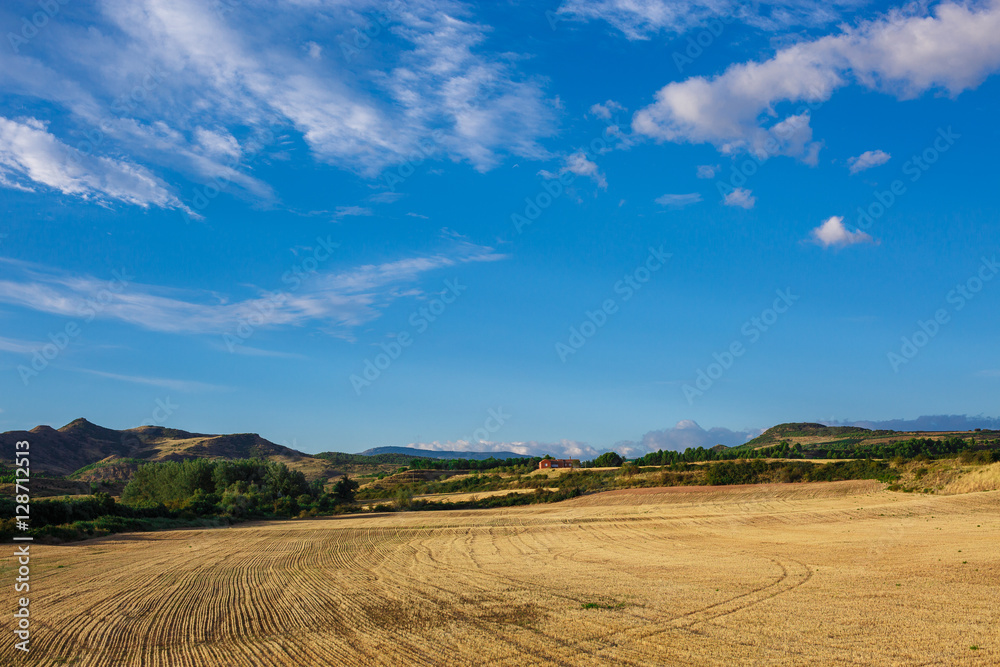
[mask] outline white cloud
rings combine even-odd
[[[890,153],[880,150],[867,151],[856,157],[849,158],[848,163],[851,175],[879,165],[885,164],[891,157]]]
[[[728,22],[737,21],[763,29],[773,30],[804,26],[810,27],[824,25],[838,20],[843,12],[863,3],[865,0],[777,0],[749,3],[738,0],[565,0],[557,11],[559,18],[575,20],[600,20],[608,23],[632,40],[648,40],[660,33],[678,34],[694,28],[704,28],[711,22],[725,29],[722,19]]]
[[[279,327],[315,323],[330,334],[349,338],[353,328],[378,318],[383,308],[399,298],[425,294],[415,285],[433,271],[468,263],[497,261],[507,257],[488,247],[451,239],[446,249],[438,253],[318,273],[303,281],[298,289],[279,293],[260,290],[256,298],[232,300],[204,291],[181,290],[131,283],[116,292],[99,310],[87,305],[107,290],[107,283],[91,276],[71,275],[17,262],[2,260],[10,269],[0,281],[0,302],[67,317],[80,318],[95,310],[97,318],[121,321],[150,330],[173,333],[220,334],[232,332],[242,320],[258,321],[265,312],[263,327]]]
[[[634,132],[659,140],[675,142],[710,143],[724,153],[748,151],[761,158],[784,154],[815,164],[820,144],[812,140],[809,113],[829,98],[835,90],[852,82],[908,99],[929,90],[942,90],[953,96],[980,83],[1000,67],[1000,0],[993,0],[977,5],[962,5],[948,2],[935,5],[932,15],[923,14],[919,5],[892,11],[880,19],[824,37],[781,48],[770,60],[735,64],[713,78],[693,77],[666,85],[656,93],[656,101],[633,115]],[[779,104],[800,104],[793,113],[779,111]]]
[[[310,58],[317,59],[321,58],[322,52],[322,46],[314,42],[309,41],[305,45],[306,50]]]
[[[607,189],[607,183],[605,175],[601,172],[597,164],[588,158],[585,153],[580,150],[564,158],[564,164],[557,174],[546,170],[540,170],[538,174],[547,179],[553,179],[564,173],[572,173],[579,176],[584,176],[590,178],[601,188]]]
[[[562,440],[555,442],[523,441],[477,441],[462,439],[457,440],[409,443],[405,446],[428,451],[502,452],[512,452],[518,454],[533,456],[543,456],[548,454],[558,458],[574,458],[584,460],[590,460],[596,457],[600,452],[585,443],[571,440]]]
[[[752,195],[750,190],[742,188],[736,188],[725,196],[723,202],[726,206],[739,207],[746,209],[752,209],[756,202],[756,197]]]
[[[717,164],[715,165],[698,165],[696,174],[697,178],[704,179],[713,179],[722,166]]]
[[[411,217],[423,219],[429,219],[429,216],[413,212],[409,212],[405,214],[409,217]]]
[[[187,209],[168,189],[166,185],[144,168],[124,161],[88,155],[63,143],[50,133],[45,124],[33,117],[16,121],[0,117],[0,184],[9,180],[24,189],[30,189],[23,181],[50,187],[68,195],[101,202],[118,201],[147,208],[151,207]]]
[[[873,237],[859,230],[851,231],[844,226],[842,216],[832,216],[810,232],[815,243],[824,247],[843,246],[866,243],[874,243]]]
[[[762,433],[764,429],[750,429],[742,431],[734,431],[726,428],[716,427],[706,430],[692,420],[681,420],[673,428],[649,431],[638,441],[617,441],[612,447],[596,448],[586,442],[564,439],[552,442],[532,441],[475,441],[464,439],[415,443],[410,443],[405,446],[434,451],[475,451],[492,452],[505,451],[534,456],[552,455],[557,458],[575,458],[583,460],[592,460],[601,453],[613,450],[628,458],[634,458],[650,452],[661,450],[682,451],[687,448],[710,447],[721,444],[731,447],[740,445]]]
[[[641,441],[624,441],[616,444],[615,448],[624,447],[633,449],[640,453],[646,453],[660,450],[681,451],[685,449],[701,447],[708,448],[720,444],[730,447],[741,445],[760,434],[763,430],[757,429],[734,431],[726,428],[716,427],[706,430],[692,420],[681,420],[673,428],[650,431],[643,435]]]
[[[702,201],[702,196],[698,193],[689,193],[685,194],[665,194],[655,199],[655,202],[662,205],[679,208],[694,204]]]
[[[224,130],[213,131],[200,127],[195,129],[195,137],[197,142],[205,153],[212,156],[227,158],[238,158],[242,152],[239,143],[228,131]]]
[[[591,114],[603,120],[610,120],[616,112],[622,112],[626,111],[626,107],[612,100],[608,100],[605,102],[592,105],[589,110]]]

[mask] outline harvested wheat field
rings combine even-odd
[[[1000,662],[1000,491],[944,496],[892,493],[873,481],[727,487],[689,487],[611,492],[557,504],[498,510],[398,513],[250,524],[226,529],[123,535],[67,546],[32,547],[32,653],[27,662],[15,654],[11,639],[0,648],[0,663],[44,665],[139,665],[167,667],[206,665],[748,665],[992,665]],[[4,615],[2,631],[10,637],[10,614]]]

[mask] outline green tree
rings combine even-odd
[[[613,451],[609,451],[597,457],[594,461],[594,467],[620,467],[625,460],[620,455]]]
[[[333,495],[337,504],[353,504],[355,501],[355,495],[359,485],[358,481],[351,480],[346,474],[334,484],[333,491]]]

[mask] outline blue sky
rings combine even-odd
[[[613,447],[630,454],[663,447],[740,442],[759,429],[784,421],[869,422],[957,414],[948,424],[992,424],[1000,380],[995,108],[1000,97],[1000,1],[903,5],[854,1],[512,2],[143,1],[80,3],[11,2],[0,9],[0,304],[1,428],[60,425],[80,416],[118,429],[149,422],[199,432],[253,432],[305,451],[354,451],[388,445],[588,455]]]

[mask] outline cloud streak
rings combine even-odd
[[[729,23],[734,20],[762,29],[773,30],[804,26],[810,27],[822,25],[838,20],[842,12],[860,4],[855,0],[826,1],[816,0],[782,0],[750,3],[734,0],[564,0],[557,13],[561,18],[580,21],[598,20],[606,22],[632,40],[648,40],[661,33],[680,34],[724,17]]]
[[[130,162],[85,154],[63,143],[50,133],[44,123],[32,117],[18,121],[0,117],[0,185],[33,192],[35,186],[43,185],[68,195],[99,202],[121,202],[146,208],[153,207],[188,210],[163,182],[146,169]]]
[[[88,369],[72,369],[76,371],[100,377],[129,383],[153,386],[184,393],[228,390],[228,387],[216,385],[195,381],[160,378],[154,377],[126,375]]]
[[[655,202],[664,206],[676,208],[680,208],[701,202],[703,197],[698,193],[689,193],[685,194],[665,194],[655,199]]]
[[[100,318],[121,321],[153,331],[183,334],[226,333],[242,321],[269,312],[264,326],[277,327],[317,323],[333,335],[346,335],[352,328],[376,319],[386,305],[405,295],[417,295],[423,293],[414,286],[428,274],[467,263],[499,261],[507,257],[488,248],[459,240],[440,253],[406,258],[375,264],[367,264],[344,270],[317,273],[294,292],[263,292],[257,298],[233,301],[205,291],[180,290],[134,283],[112,296],[95,315]],[[7,260],[6,264],[20,274],[17,279],[0,279],[0,302],[65,317],[83,317],[88,310],[87,302],[106,290],[107,283],[91,276],[71,275]]]

